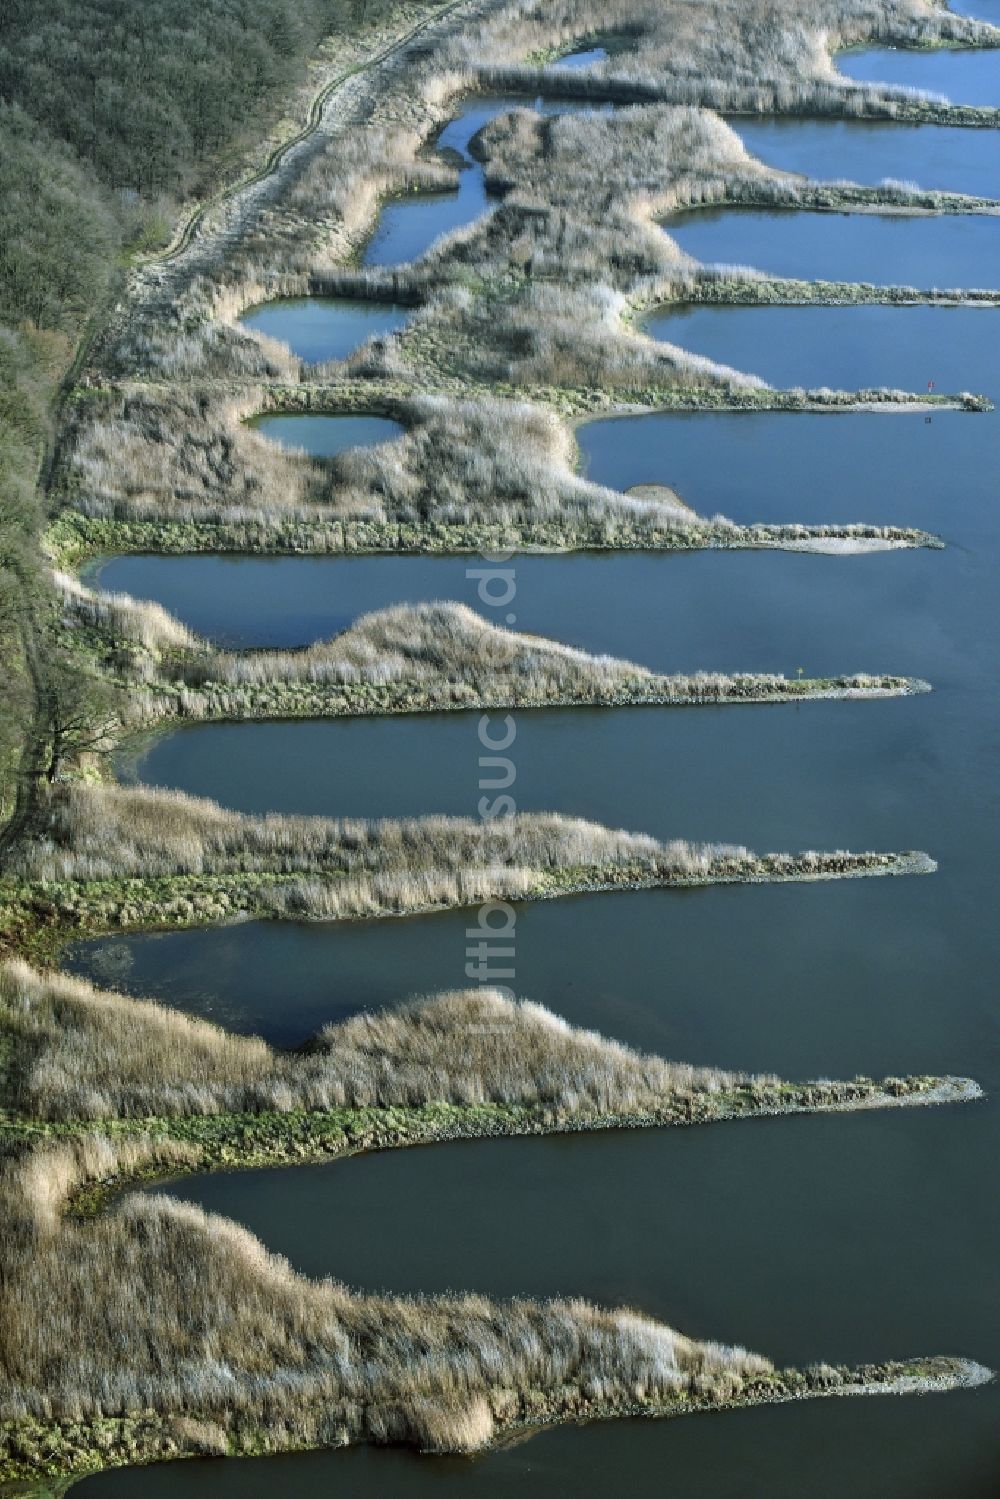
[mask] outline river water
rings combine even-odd
[[[515,986],[570,1019],[677,1058],[801,1077],[930,1070],[975,1075],[994,1097],[1000,1089],[999,939],[993,894],[1000,816],[996,779],[1000,428],[998,415],[699,415],[595,421],[578,433],[585,470],[602,483],[670,482],[697,508],[742,519],[895,520],[940,532],[948,549],[848,558],[762,553],[516,559],[518,625],[665,669],[893,670],[929,677],[933,694],[900,702],[518,715],[518,800],[668,833],[769,845],[924,847],[941,861],[933,878],[590,896],[519,908]],[[304,1270],[367,1288],[582,1295],[641,1307],[696,1335],[742,1342],[789,1363],[959,1352],[1000,1368],[1000,1200],[994,1188],[1000,1121],[991,1101],[972,1106],[718,1125],[701,1129],[449,1145],[305,1168],[214,1175],[176,1183],[174,1194],[239,1219]],[[80,1496],[319,1494],[591,1498],[669,1488],[688,1499],[990,1497],[1000,1489],[1000,1387],[925,1399],[836,1401],[668,1423],[628,1423],[557,1432],[472,1462],[366,1450],[238,1463],[201,1462],[86,1479]],[[292,1045],[329,1019],[463,982],[466,912],[345,925],[262,924],[79,944],[72,968]],[[219,796],[230,805],[342,813],[475,812],[478,744],[472,714],[349,722],[198,726],[157,741],[132,768],[144,780]],[[986,309],[728,309],[671,319],[671,337],[712,354],[781,381],[854,386],[868,381],[978,389],[1000,399],[1000,356]],[[305,643],[386,602],[444,596],[477,603],[465,559],[128,559],[108,565],[101,582],[160,599],[205,632],[244,643]],[[911,136],[912,161],[933,168],[932,135]],[[995,280],[995,253],[976,280]]]

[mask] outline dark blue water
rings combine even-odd
[[[893,85],[927,91],[945,96],[951,103],[995,107],[1000,105],[1000,50],[916,49],[877,48],[841,53],[836,60],[839,71],[857,82]]]
[[[302,298],[275,300],[243,315],[240,320],[247,327],[265,334],[287,345],[296,356],[309,363],[346,358],[370,338],[388,334],[404,326],[412,314],[411,310],[394,304],[344,299]]]
[[[835,829],[838,846],[879,844],[901,833],[893,818],[895,798],[886,802],[883,784],[864,767],[904,756],[915,729],[927,719],[922,701],[769,705],[690,709],[548,710],[519,715],[517,803],[525,811],[555,811],[668,837],[761,843],[782,835],[797,847],[820,845]],[[475,808],[480,794],[475,714],[445,714],[388,718],[219,724],[190,727],[156,743],[135,771],[146,784],[175,788],[248,812],[278,811],[366,817],[403,817],[439,813],[460,816]],[[720,770],[743,756],[752,768],[739,782],[718,787]],[[825,788],[821,796],[794,770],[802,761]],[[854,665],[863,665],[864,644],[852,641],[845,649]],[[775,664],[794,676],[797,663],[784,648]],[[684,772],[683,793],[674,781],[679,766]]]
[[[941,393],[996,391],[996,352],[1000,338],[1000,307],[877,306],[748,307],[696,305],[655,314],[644,321],[645,331],[654,337],[763,379],[777,388],[892,389],[923,392],[931,386]]]
[[[405,1496],[409,1499],[508,1499],[514,1494],[549,1499],[579,1499],[580,1494],[639,1494],[653,1490],[666,1471],[688,1499],[745,1499],[766,1492],[767,1499],[841,1499],[845,1491],[869,1499],[995,1499],[997,1466],[989,1444],[975,1438],[986,1429],[993,1408],[990,1390],[945,1397],[940,1416],[921,1402],[922,1427],[917,1425],[909,1400],[826,1401],[664,1423],[637,1421],[553,1432],[480,1459],[427,1459],[411,1452],[365,1448],[263,1460],[200,1461],[139,1471],[133,1470],[86,1479],[80,1488],[81,1499],[120,1499],[140,1492],[147,1499],[184,1493],[221,1499],[271,1499],[276,1491],[305,1496],[326,1495],[339,1488],[353,1496]],[[753,1489],[765,1453],[767,1490]]]
[[[889,179],[923,187],[995,198],[1000,197],[1000,133],[987,129],[834,120],[786,119],[731,119],[731,123],[751,153],[770,166],[825,181],[844,180],[875,186]]]
[[[703,208],[670,217],[663,226],[682,249],[704,263],[748,266],[773,275],[807,279],[855,281],[932,288],[978,288],[1000,283],[1000,218],[977,215],[903,217],[891,215],[729,208]]]

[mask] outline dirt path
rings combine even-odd
[[[327,102],[351,79],[376,67],[400,51],[433,23],[460,9],[467,0],[453,0],[448,4],[438,7],[368,58],[325,82],[311,101],[306,124],[298,133],[275,148],[261,168],[248,177],[222,189],[194,209],[178,229],[169,245],[164,250],[137,260],[136,264],[142,266],[164,265],[180,257],[191,245],[210,210],[235,200],[278,172],[290,154],[320,130]]]
[[[437,27],[445,28],[456,14],[481,15],[488,12],[497,0],[450,0],[444,4],[420,4],[418,0],[405,6],[405,26],[394,32],[387,28],[344,39],[337,58],[328,64],[327,76],[310,101],[305,125],[293,137],[277,144],[258,168],[192,208],[164,251],[134,261],[126,279],[116,290],[120,299],[95,316],[89,336],[82,342],[68,388],[88,372],[99,379],[107,350],[116,344],[129,324],[171,318],[186,288],[201,274],[209,273],[233,253],[270,206],[278,202],[309,154],[322,149],[322,139],[334,137],[365,117],[376,90],[380,71],[394,67],[410,45]]]

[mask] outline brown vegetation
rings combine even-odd
[[[93,989],[88,983],[58,975],[39,975],[20,962],[0,965],[0,1031],[12,1049],[0,1106],[35,1119],[62,1120],[341,1108],[419,1106],[430,1102],[519,1104],[565,1113],[654,1111],[670,1097],[723,1089],[748,1081],[747,1076],[671,1063],[641,1055],[600,1035],[576,1030],[538,1004],[511,1001],[492,988],[436,996],[328,1026],[300,1053],[280,1053],[260,1040],[233,1035],[172,1009]]]
[[[789,679],[781,674],[698,673],[665,675],[610,656],[598,656],[537,636],[495,626],[466,606],[451,601],[390,607],[362,617],[338,636],[294,651],[223,651],[196,637],[159,606],[118,594],[95,593],[63,574],[55,575],[66,604],[69,639],[85,638],[108,673],[123,676],[134,689],[122,714],[130,726],[176,716],[193,719],[355,715],[502,706],[657,703],[678,704],[800,701],[810,697],[887,697],[925,690],[927,684],[889,675],[856,675],[823,679]]]
[[[1,1306],[3,1381],[0,1414],[9,1423],[28,1417],[62,1421],[146,1413],[223,1421],[254,1415],[266,1426],[279,1412],[294,1425],[296,1404],[326,1398],[333,1425],[355,1425],[353,1436],[406,1440],[405,1429],[392,1431],[397,1405],[429,1401],[455,1411],[456,1379],[471,1399],[521,1386],[554,1390],[602,1371],[610,1382],[615,1366],[666,1391],[677,1379],[674,1334],[634,1314],[601,1312],[576,1303],[490,1305],[476,1297],[422,1301],[356,1296],[337,1284],[308,1282],[237,1225],[161,1198],[127,1198],[117,1211],[83,1226],[59,1220],[66,1194],[86,1182],[184,1164],[189,1152],[179,1147],[89,1137],[73,1145],[38,1151],[9,1169],[1,1186],[10,1234],[6,1246],[5,1301]],[[734,1372],[765,1372],[770,1365],[733,1350],[704,1350],[720,1374],[730,1360]],[[489,1379],[490,1362],[509,1377]],[[64,1322],[56,1308],[73,1306]],[[351,1406],[365,1407],[351,1421]]]
[[[776,1078],[664,1061],[592,1032],[576,1029],[542,1006],[486,987],[413,1000],[381,1013],[365,1012],[326,1027],[296,1052],[278,1051],[259,1039],[235,1035],[173,1009],[94,988],[83,980],[35,972],[22,962],[0,964],[0,1046],[7,1057],[0,1082],[0,1106],[10,1122],[178,1119],[217,1115],[293,1114],[342,1110],[418,1110],[445,1105],[459,1111],[448,1126],[462,1133],[461,1110],[492,1109],[495,1129],[584,1127],[592,1121],[669,1122],[810,1109],[868,1107],[896,1101],[935,1102],[980,1096],[969,1080],[924,1078],[783,1084]]]
[[[944,1388],[982,1382],[987,1372],[961,1359],[796,1373],[738,1349],[693,1342],[633,1310],[603,1311],[579,1301],[493,1303],[474,1295],[410,1299],[354,1294],[335,1282],[310,1283],[234,1223],[162,1197],[129,1196],[90,1221],[66,1217],[66,1207],[100,1209],[113,1188],[209,1163],[205,1146],[169,1133],[168,1121],[234,1106],[279,1111],[376,1105],[394,1118],[434,1099],[474,1112],[483,1105],[533,1105],[571,1126],[608,1108],[646,1110],[746,1083],[735,1075],[675,1066],[569,1027],[536,1005],[513,1003],[490,991],[446,996],[330,1027],[300,1055],[283,1054],[170,1011],[11,964],[0,971],[5,1105],[61,1121],[86,1112],[106,1115],[109,1128],[156,1110],[160,1134],[74,1132],[61,1143],[30,1143],[33,1128],[5,1115],[0,1197],[5,1229],[0,1258],[0,1478],[93,1466],[95,1451],[109,1464],[210,1452],[266,1451],[362,1441],[410,1442],[433,1451],[478,1451],[510,1427],[629,1414],[657,1415],[815,1395]],[[891,1101],[906,1089],[898,1080],[887,1092],[859,1079],[846,1106]],[[813,1107],[836,1101],[838,1084],[816,1084]],[[249,1136],[245,1114],[235,1119],[235,1161]],[[766,1111],[774,1080],[759,1078],[757,1109]],[[349,1113],[341,1115],[339,1150],[351,1149]]]
[[[209,390],[187,392],[143,391],[112,397],[96,411],[90,402],[80,410],[65,474],[66,491],[82,514],[124,520],[235,522],[266,527],[290,520],[344,520],[451,525],[477,520],[505,527],[562,520],[567,527],[632,518],[640,508],[652,524],[667,527],[691,518],[689,511],[666,500],[639,508],[624,495],[588,482],[573,472],[574,445],[571,431],[548,410],[516,401],[397,398],[388,403],[393,415],[405,424],[404,434],[396,441],[348,451],[327,462],[280,446],[243,423],[254,410],[253,397],[220,399]],[[323,412],[321,394],[310,402],[312,409]]]
[[[487,821],[442,817],[380,822],[271,814],[260,818],[228,811],[209,801],[170,791],[71,784],[53,785],[44,799],[38,836],[18,850],[10,865],[10,874],[32,882],[85,882],[131,878],[259,874],[349,876],[388,876],[402,880],[499,872],[531,883],[546,871],[613,869],[655,879],[691,881],[775,875],[894,862],[891,855],[830,853],[756,855],[741,846],[660,841],[647,835],[607,829],[598,824],[553,814],[520,813]]]
[[[585,96],[589,90],[618,100],[696,104],[731,113],[781,113],[883,118],[937,118],[932,101],[915,91],[855,83],[839,74],[830,54],[865,42],[899,46],[970,45],[998,46],[1000,35],[994,26],[922,0],[708,0],[694,7],[681,0],[617,0],[610,6],[591,0],[564,0],[554,5],[537,0],[507,6],[485,25],[480,38],[469,38],[463,51],[475,64],[479,47],[492,59],[480,75],[495,86],[539,90],[539,70],[523,66],[524,53],[564,47],[577,37],[597,32],[617,38],[612,57],[581,75],[561,79],[551,71],[543,72],[544,88],[562,86],[570,96]],[[956,111],[948,117],[957,121],[989,121],[990,111]]]
[[[436,344],[459,341],[459,359],[479,351],[476,376],[502,380],[513,366],[520,381],[634,388],[643,382],[707,384],[733,376],[661,349],[655,356],[622,336],[603,306],[609,290],[636,294],[644,277],[674,273],[688,264],[644,219],[643,197],[674,207],[711,198],[794,200],[787,178],[754,162],[720,120],[684,106],[937,119],[943,112],[906,92],[856,85],[836,74],[829,49],[868,39],[927,44],[942,40],[997,43],[996,29],[908,0],[812,0],[804,7],[789,0],[715,0],[695,13],[679,0],[657,6],[638,0],[598,15],[591,0],[571,0],[555,9],[532,1],[495,10],[483,6],[430,27],[413,55],[401,54],[374,74],[367,90],[340,99],[325,139],[296,160],[274,190],[241,217],[237,237],[227,231],[223,266],[208,235],[189,264],[168,273],[174,304],[166,306],[161,285],[147,288],[154,319],[139,321],[113,356],[116,371],[155,368],[169,374],[272,376],[298,367],[279,347],[238,330],[233,320],[244,307],[268,297],[337,290],[432,302],[410,334],[389,340],[389,355],[364,353],[353,362],[355,372],[378,376],[413,359],[427,320]],[[578,196],[569,214],[561,201],[581,159],[548,172],[540,202],[526,203],[522,174],[488,169],[509,195],[495,214],[446,240],[417,270],[343,275],[387,195],[451,181],[452,168],[421,149],[461,95],[501,87],[533,97],[542,92],[673,106],[621,112],[635,138],[631,152],[599,153],[588,179],[598,186],[588,210]],[[614,30],[625,42],[612,60],[587,76],[521,66],[520,60],[597,30]],[[532,282],[554,275],[557,286],[507,284],[496,295],[455,275],[465,266],[492,277],[529,269]],[[528,336],[548,357],[518,358],[517,341]],[[608,128],[579,115],[577,127],[606,141]],[[950,117],[995,123],[993,111],[953,111]],[[579,349],[559,332],[562,323],[575,323]],[[563,118],[551,126],[554,135],[573,127]],[[629,170],[641,161],[637,194]],[[655,149],[641,149],[649,134],[656,135]],[[477,350],[485,331],[492,352]],[[455,313],[454,297],[472,299]],[[597,159],[607,168],[598,184]]]
[[[691,1340],[633,1310],[604,1311],[579,1300],[493,1302],[475,1295],[413,1299],[353,1293],[336,1282],[309,1282],[234,1223],[161,1197],[128,1197],[111,1213],[85,1224],[58,1217],[67,1193],[83,1183],[183,1165],[187,1152],[178,1147],[91,1137],[71,1145],[45,1149],[9,1167],[0,1182],[6,1231],[0,1311],[2,1373],[0,1473],[14,1476],[93,1465],[97,1450],[105,1463],[146,1461],[195,1453],[262,1452],[363,1441],[408,1442],[430,1451],[479,1451],[508,1428],[627,1414],[665,1414],[818,1395],[943,1388],[983,1381],[987,1371],[959,1359],[861,1369],[776,1370],[769,1361],[742,1349]]]
[[[376,822],[271,815],[257,818],[226,811],[213,803],[171,792],[59,783],[41,792],[32,835],[13,849],[0,890],[0,939],[9,944],[35,940],[57,944],[72,932],[219,923],[246,916],[302,920],[370,919],[436,911],[497,900],[536,900],[589,891],[924,874],[937,867],[924,853],[813,851],[759,855],[739,846],[663,841],[553,814],[521,814],[484,821],[442,817]]]
[[[446,238],[414,268],[360,271],[349,264],[387,194],[451,181],[454,168],[422,150],[461,94],[495,78],[497,67],[594,28],[586,3],[550,11],[531,3],[435,23],[413,57],[403,53],[337,102],[326,136],[318,137],[216,241],[209,226],[197,248],[157,279],[141,277],[123,339],[105,349],[107,370],[210,382],[178,395],[135,391],[85,403],[61,489],[83,520],[71,544],[189,549],[311,550],[474,550],[502,538],[514,545],[667,546],[788,544],[789,536],[674,514],[664,500],[639,502],[578,479],[566,467],[567,435],[539,410],[482,397],[488,390],[527,390],[541,403],[584,409],[624,401],[765,405],[782,400],[749,377],[637,333],[633,315],[653,303],[710,295],[746,297],[746,272],[727,272],[722,292],[658,227],[655,216],[687,205],[718,201],[924,209],[969,206],[948,194],[816,186],[754,162],[730,127],[706,110],[665,104],[543,118],[526,109],[492,122],[476,144],[499,205],[479,222]],[[987,27],[933,13],[911,1],[856,3],[848,15],[822,0],[805,8],[712,1],[712,24],[695,23],[684,5],[622,7],[613,24],[630,43],[613,61],[636,80],[647,61],[668,91],[713,78],[705,52],[791,109],[825,91],[849,112],[869,93],[835,78],[826,48],[847,39],[994,38]],[[237,325],[238,314],[253,302],[302,293],[404,300],[416,307],[410,328],[366,346],[347,362],[308,370],[288,350]],[[324,464],[276,448],[238,425],[272,381],[316,404],[326,380],[329,401],[397,406],[408,427],[401,441]],[[553,89],[587,86],[549,72]],[[440,392],[435,400],[413,400],[416,385]],[[518,87],[544,78],[528,69]]]
[[[738,525],[722,516],[700,517],[663,485],[653,492],[621,493],[590,482],[574,471],[575,447],[570,426],[542,406],[481,396],[477,401],[395,395],[376,404],[406,424],[402,438],[373,447],[349,450],[328,463],[271,442],[242,421],[259,403],[248,392],[236,399],[196,388],[188,393],[135,391],[78,407],[60,484],[78,519],[64,521],[63,549],[76,549],[85,535],[106,530],[111,547],[135,545],[147,550],[346,551],[369,550],[483,550],[498,541],[546,547],[782,547],[830,538],[879,544],[923,545],[933,540],[920,531],[871,525]],[[292,410],[372,410],[372,397],[355,388],[319,388],[299,394],[285,389],[263,404]],[[654,351],[662,346],[645,337],[633,342]]]

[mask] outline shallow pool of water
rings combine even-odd
[[[249,424],[263,436],[283,447],[302,450],[317,458],[329,458],[353,448],[373,446],[401,436],[404,430],[400,423],[383,417],[367,415],[306,413],[300,414],[275,414],[257,417]]]
[[[838,54],[836,66],[846,77],[861,83],[885,84],[932,92],[945,96],[951,103],[995,107],[1000,105],[1000,49],[939,49],[868,48]]]
[[[648,335],[762,379],[777,388],[862,390],[883,387],[921,393],[932,388],[940,393],[970,392],[996,395],[998,386],[997,350],[1000,339],[1000,307],[896,305],[852,306],[752,306],[696,305],[672,309],[645,318],[643,326]]]
[[[746,266],[778,276],[913,286],[921,289],[991,287],[1000,277],[1000,219],[976,215],[905,217],[887,215],[731,208],[700,208],[664,220],[664,229],[685,251],[704,263]]]
[[[608,50],[602,46],[594,46],[571,53],[556,59],[550,66],[575,69],[587,68],[607,60],[609,55]]]
[[[412,315],[412,310],[395,304],[351,299],[297,298],[271,301],[243,315],[240,320],[245,326],[286,344],[296,356],[309,363],[346,358],[370,338],[388,334],[404,326]]]
[[[729,121],[751,153],[770,166],[826,181],[844,179],[872,186],[889,179],[923,187],[995,198],[1000,197],[1000,149],[997,132],[989,129],[797,118],[733,119]]]

